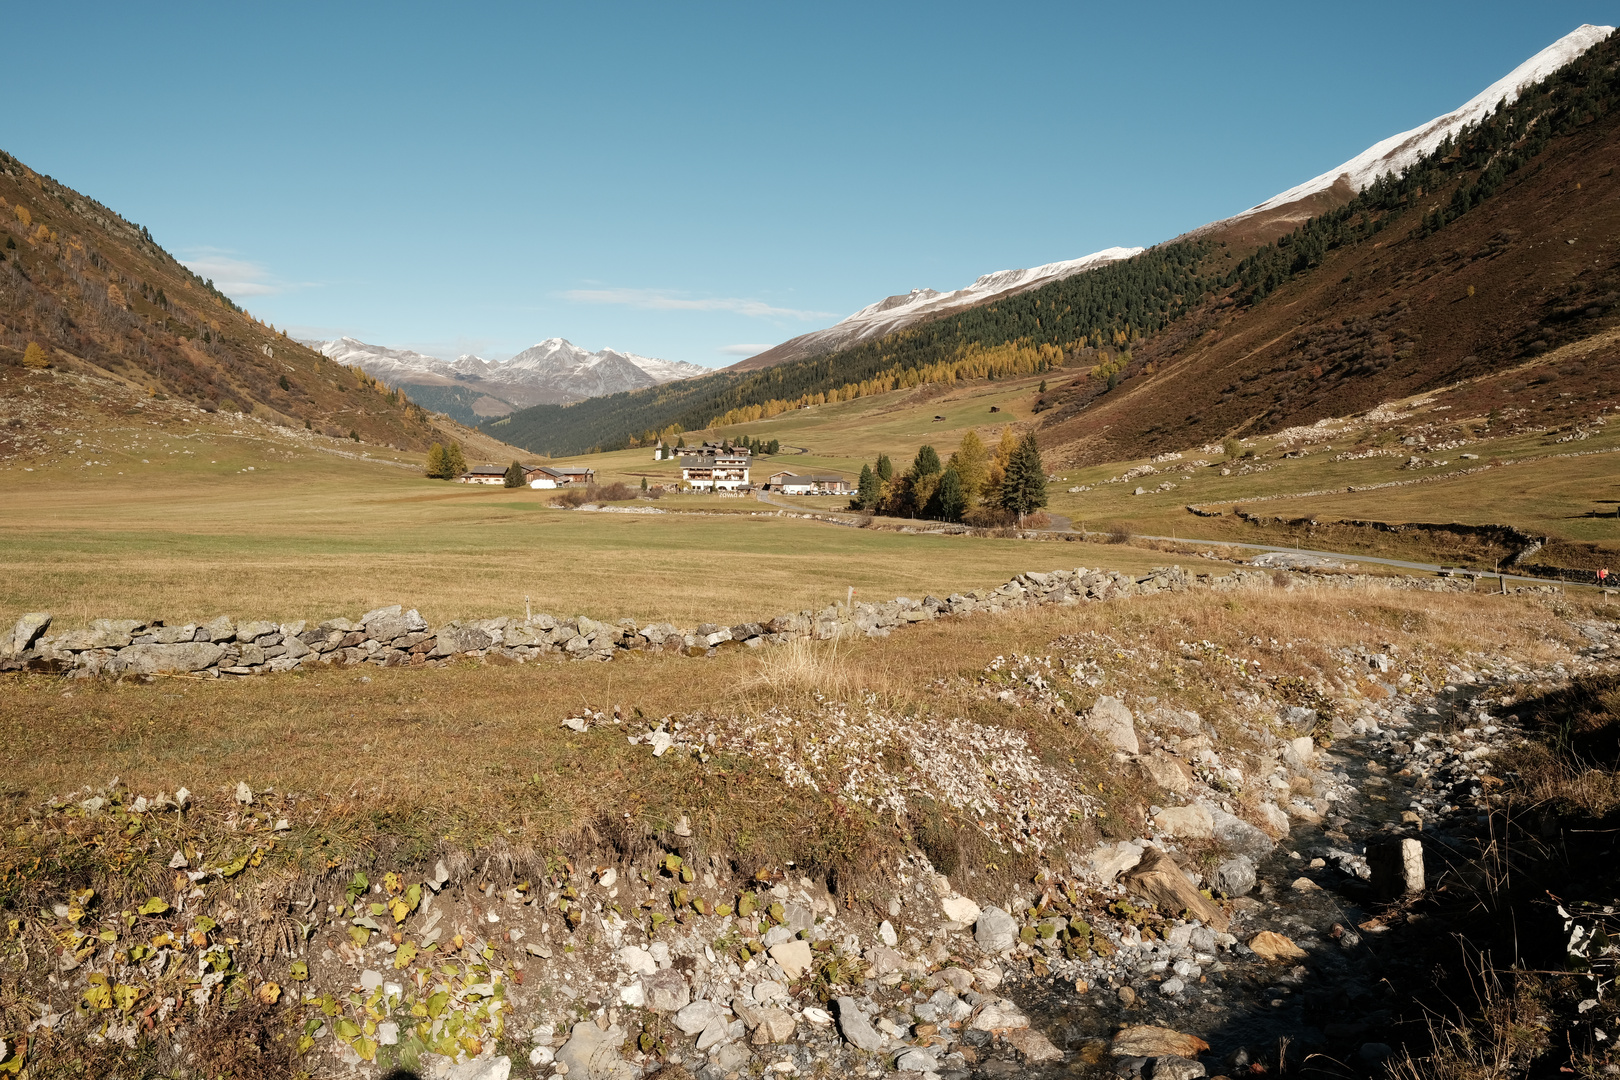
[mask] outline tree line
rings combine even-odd
[[[976,432],[970,429],[948,461],[942,462],[932,445],[921,446],[907,471],[897,473],[888,454],[879,454],[874,464],[863,464],[851,508],[895,516],[916,517],[994,527],[1020,521],[1047,505],[1046,478],[1036,437],[1030,432],[1020,438],[1010,425],[1004,427],[995,451],[989,450]]]

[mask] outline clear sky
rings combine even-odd
[[[961,288],[982,273],[1072,258],[1112,245],[1147,245],[1241,210],[1345,160],[1377,140],[1450,110],[1580,23],[1616,23],[1614,2],[1313,3],[685,4],[281,3],[22,3],[4,8],[6,50],[0,148],[119,211],[262,318],[301,337],[345,335],[448,357],[469,351],[500,359],[546,337],[715,366],[836,320],[875,300],[916,287]]]

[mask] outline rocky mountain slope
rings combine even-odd
[[[957,309],[982,304],[995,298],[1027,291],[1139,254],[1141,247],[1112,247],[1083,257],[1026,269],[1001,271],[981,276],[970,286],[946,293],[924,288],[885,298],[858,311],[833,326],[801,335],[731,366],[732,371],[752,371],[793,360],[828,353],[891,334],[919,321]]]
[[[160,247],[146,229],[0,151],[0,366],[30,362],[109,381],[154,398],[172,399],[210,411],[241,412],[284,427],[415,450],[446,437],[426,411],[363,374],[327,359],[251,316]]]
[[[451,362],[409,350],[395,350],[345,337],[308,343],[324,355],[352,367],[359,368],[390,386],[404,388],[411,399],[470,425],[537,404],[565,404],[597,396],[650,387],[709,373],[708,369],[693,364],[657,359],[606,349],[593,353],[558,337],[545,340],[501,363],[466,354]]]

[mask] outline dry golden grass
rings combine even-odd
[[[256,445],[134,483],[78,476],[48,481],[0,479],[0,497],[9,512],[0,523],[0,625],[27,611],[50,610],[70,625],[98,617],[162,618],[171,622],[206,619],[223,612],[239,618],[324,619],[394,603],[418,607],[430,620],[520,614],[529,595],[535,611],[690,623],[755,619],[843,600],[850,585],[873,601],[993,586],[1022,570],[1103,563],[1138,572],[1164,561],[1149,554],[960,536],[907,535],[770,516],[582,513],[550,509],[546,492],[448,485],[379,466],[312,460],[293,464]],[[759,504],[731,499],[743,511]]]
[[[1083,742],[1067,717],[1007,708],[978,694],[974,675],[998,655],[1048,652],[1057,638],[1094,655],[1108,672],[1105,688],[1181,702],[1219,723],[1231,707],[1224,693],[1231,676],[1218,665],[1184,669],[1175,663],[1181,641],[1212,640],[1230,655],[1260,661],[1266,675],[1317,681],[1339,677],[1338,647],[1353,643],[1393,648],[1409,667],[1441,677],[1439,665],[1468,651],[1542,661],[1567,655],[1568,630],[1544,605],[1524,598],[1401,591],[1263,587],[1227,595],[1198,591],[1062,609],[1045,608],[918,625],[880,639],[725,652],[711,659],[636,654],[605,664],[544,661],[519,667],[461,663],[442,669],[341,668],[244,680],[165,679],[149,684],[9,676],[0,692],[0,755],[8,762],[3,793],[20,806],[120,776],[137,791],[226,790],[237,783],[337,798],[348,814],[387,812],[465,844],[498,835],[538,846],[559,845],[604,817],[633,820],[655,830],[686,812],[721,844],[797,843],[782,822],[798,822],[817,799],[800,791],[792,798],[760,768],[744,760],[707,768],[689,760],[655,759],[610,723],[581,735],[558,726],[583,709],[656,717],[704,711],[745,714],[775,705],[800,706],[812,692],[846,699],[862,689],[925,725],[930,715],[949,713],[1027,731],[1045,753],[1086,766]],[[766,799],[745,824],[735,812],[740,800]],[[1335,694],[1376,693],[1375,687],[1343,679]],[[1116,659],[1115,646],[1137,656]]]

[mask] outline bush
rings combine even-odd
[[[1107,534],[1107,543],[1120,545],[1129,544],[1133,537],[1133,533],[1128,525],[1122,522],[1115,522],[1108,525],[1105,530]]]
[[[562,489],[551,501],[551,505],[566,508],[576,508],[590,501],[586,488],[570,486]]]
[[[1005,528],[1016,522],[1016,513],[998,506],[981,505],[969,511],[963,517],[964,523],[977,528]]]

